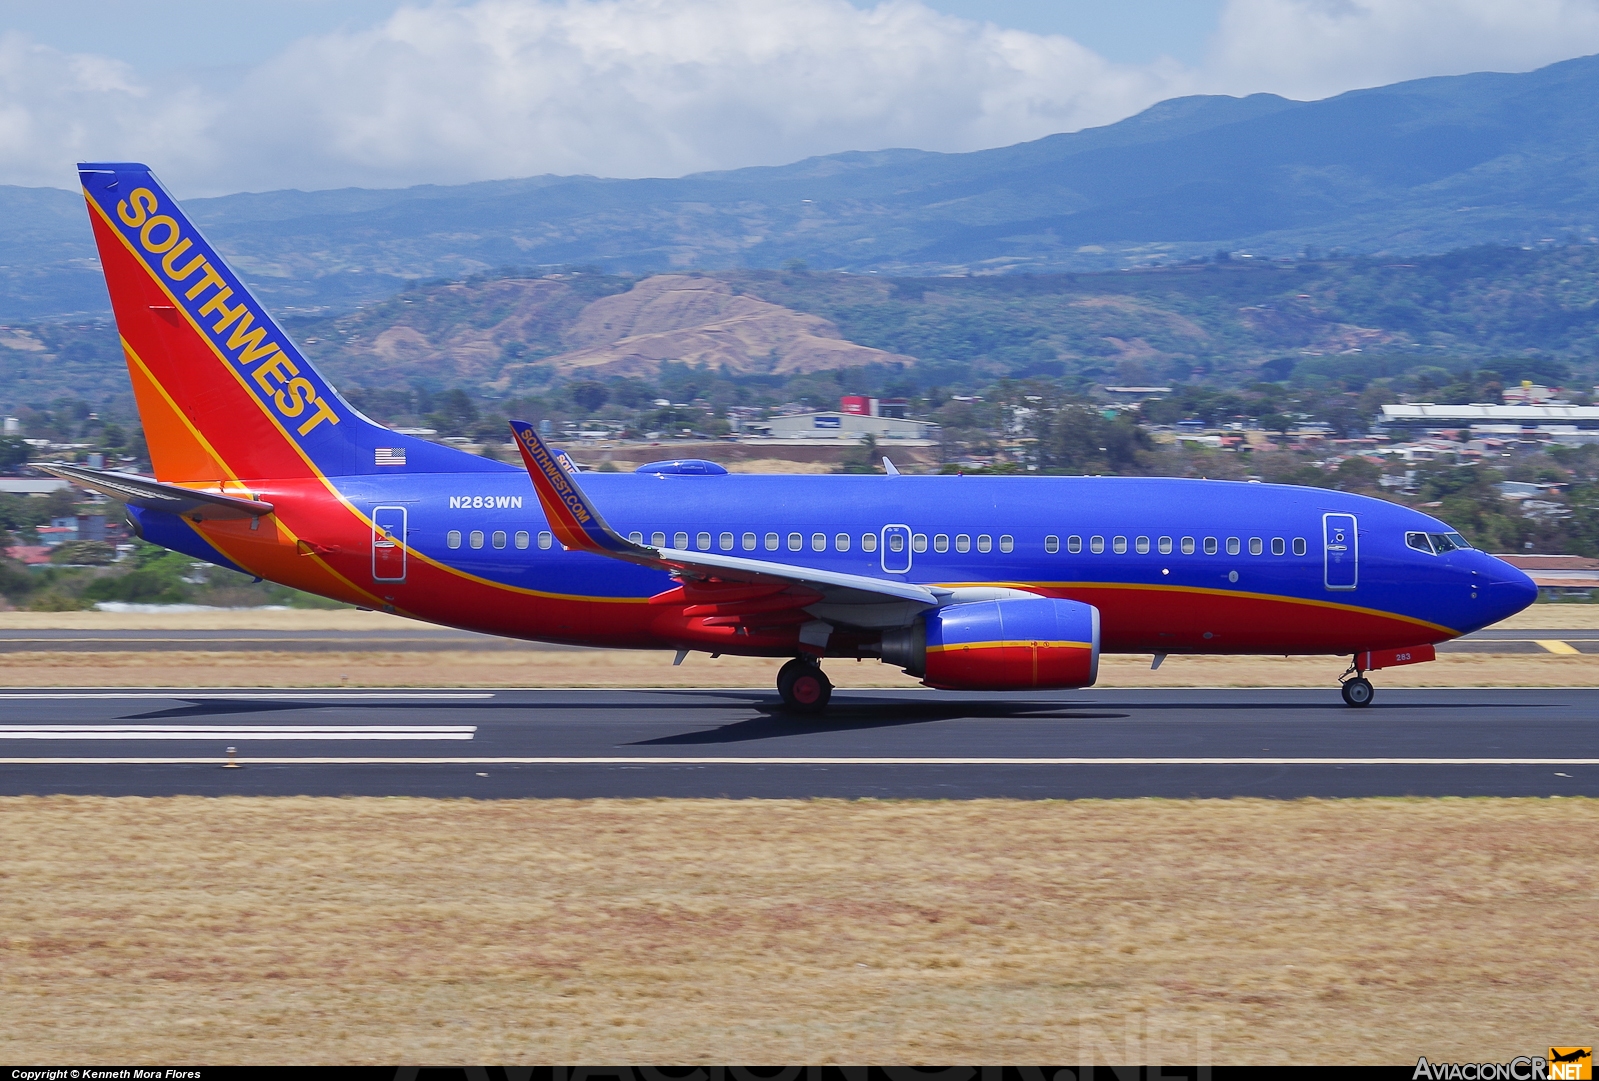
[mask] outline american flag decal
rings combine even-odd
[[[404,466],[406,462],[406,452],[404,448],[376,448],[374,461],[376,466]]]

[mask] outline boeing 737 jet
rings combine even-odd
[[[799,713],[825,709],[832,689],[822,667],[827,658],[878,658],[937,688],[987,692],[1092,686],[1102,653],[1243,655],[1347,655],[1342,696],[1353,707],[1373,701],[1368,670],[1433,659],[1435,644],[1506,618],[1537,596],[1526,574],[1474,548],[1446,523],[1398,504],[1316,488],[1184,479],[1032,476],[738,476],[707,460],[660,461],[628,474],[579,473],[528,424],[512,422],[522,468],[395,432],[364,417],[339,396],[202,236],[144,164],[81,164],[80,176],[147,442],[154,477],[60,465],[55,472],[126,503],[139,536],[192,557],[352,604],[495,635],[576,645],[774,657],[782,701]]]

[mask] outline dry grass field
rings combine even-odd
[[[1504,1059],[1559,1043],[1590,1043],[1599,1023],[1599,975],[1592,964],[1599,913],[1599,800],[1100,802],[475,801],[52,798],[0,799],[0,1060],[84,1064],[641,1061],[1042,1062],[1399,1063]]]

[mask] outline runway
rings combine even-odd
[[[927,691],[840,691],[824,718],[796,718],[780,712],[775,693],[761,690],[318,691],[0,691],[0,795],[365,795],[496,798],[565,797],[1121,798],[1126,797],[1599,796],[1599,689],[1382,690],[1370,709],[1350,709],[1328,690],[1182,689],[964,695]]]
[[[525,641],[436,626],[423,626],[412,629],[336,630],[260,630],[242,631],[188,630],[140,630],[0,629],[0,654],[24,652],[152,652],[175,651],[229,652],[268,651],[297,652],[422,652],[456,650],[508,650],[563,651],[583,648]],[[1535,630],[1486,629],[1437,646],[1440,653],[1599,653],[1599,629]]]

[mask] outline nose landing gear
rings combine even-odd
[[[1363,670],[1359,666],[1360,655],[1356,655],[1356,661],[1340,676],[1341,692],[1345,704],[1352,707],[1364,707],[1370,705],[1374,697],[1374,688],[1370,681],[1365,678]]]
[[[1357,677],[1342,682],[1341,692],[1344,702],[1348,705],[1354,707],[1363,707],[1370,704],[1374,696],[1374,688],[1370,681],[1362,677]]]
[[[787,709],[794,713],[816,714],[826,709],[832,692],[832,685],[817,663],[807,658],[794,658],[781,667],[777,677],[777,688]]]

